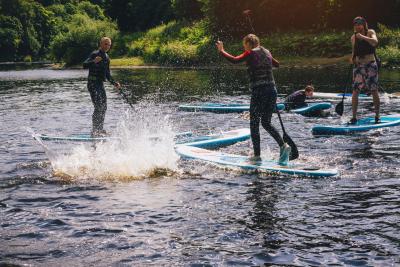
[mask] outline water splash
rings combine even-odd
[[[145,111],[133,113],[126,112],[116,128],[111,135],[120,137],[117,139],[111,139],[107,141],[90,144],[74,144],[71,151],[67,154],[63,155],[58,155],[54,158],[50,158],[55,173],[66,174],[80,180],[88,179],[126,180],[147,177],[151,177],[165,175],[176,169],[178,157],[174,150],[174,138],[175,134],[167,117],[155,114],[150,114]]]

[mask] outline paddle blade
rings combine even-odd
[[[290,155],[289,160],[294,160],[298,158],[299,157],[299,153],[296,145],[292,139],[285,133],[283,135],[283,139],[285,143],[286,143],[290,146],[291,150],[291,154]]]
[[[337,104],[335,108],[335,112],[340,116],[342,116],[344,111],[344,103],[342,100],[341,102]]]

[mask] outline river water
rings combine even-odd
[[[327,168],[339,168],[340,175],[330,178],[313,178],[281,176],[227,169],[197,161],[181,160],[173,150],[175,133],[187,131],[200,135],[249,126],[249,122],[239,114],[221,114],[177,111],[178,104],[201,102],[249,102],[245,70],[241,69],[158,69],[114,70],[114,77],[121,82],[133,108],[114,89],[107,85],[108,103],[106,130],[123,138],[123,142],[109,142],[97,145],[68,142],[46,142],[40,144],[30,136],[32,132],[63,135],[90,132],[92,105],[86,87],[86,70],[39,70],[0,71],[0,263],[11,263],[23,266],[257,266],[261,265],[298,266],[400,266],[400,126],[355,136],[313,137],[310,128],[316,124],[344,122],[349,119],[350,110],[347,104],[344,117],[308,118],[294,114],[284,114],[283,119],[289,134],[299,147],[300,161],[316,163]],[[311,82],[321,92],[340,92],[348,79],[348,70],[336,67],[323,68],[283,68],[274,72],[280,93],[286,94]],[[382,85],[389,92],[400,91],[398,71],[384,71],[381,75]],[[262,157],[277,158],[279,148],[262,129]],[[252,150],[250,140],[222,149],[231,153],[247,155]],[[399,101],[383,99],[382,114],[400,113]],[[360,116],[373,114],[370,102],[360,105]],[[279,126],[276,116],[272,123]]]

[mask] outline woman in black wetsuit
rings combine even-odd
[[[260,120],[264,129],[273,137],[280,147],[280,153],[279,164],[283,165],[287,165],[291,150],[289,146],[285,143],[277,130],[271,123],[271,118],[273,113],[276,109],[277,92],[272,71],[272,66],[279,67],[279,62],[273,58],[271,53],[266,49],[260,45],[259,39],[255,34],[250,34],[244,37],[243,42],[244,52],[240,55],[235,57],[226,52],[221,41],[217,42],[218,51],[228,60],[233,63],[246,62],[250,83],[251,94],[250,111],[250,127],[252,143],[253,143],[254,154],[251,160],[256,161],[260,160],[260,135],[259,128]]]

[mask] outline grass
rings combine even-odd
[[[145,32],[124,35],[117,38],[118,42],[115,53],[110,58],[119,57],[111,61],[111,67],[124,67],[150,65],[195,66],[208,66],[222,63],[216,50],[212,34],[208,32],[206,21],[200,21],[189,24],[184,22],[173,21],[153,28]],[[275,57],[285,66],[301,65],[303,66],[320,65],[347,64],[351,49],[350,38],[351,32],[346,31],[314,32],[298,32],[274,32],[261,37],[261,44],[272,52]],[[400,29],[389,29],[381,24],[377,32],[380,43],[378,54],[386,66],[400,66],[400,52],[399,48]],[[241,37],[231,40],[224,40],[224,44],[227,51],[233,54],[239,54],[243,51]]]
[[[137,66],[141,66],[145,65],[143,58],[139,57],[124,57],[120,58],[110,59],[110,66],[113,67],[126,67]]]

